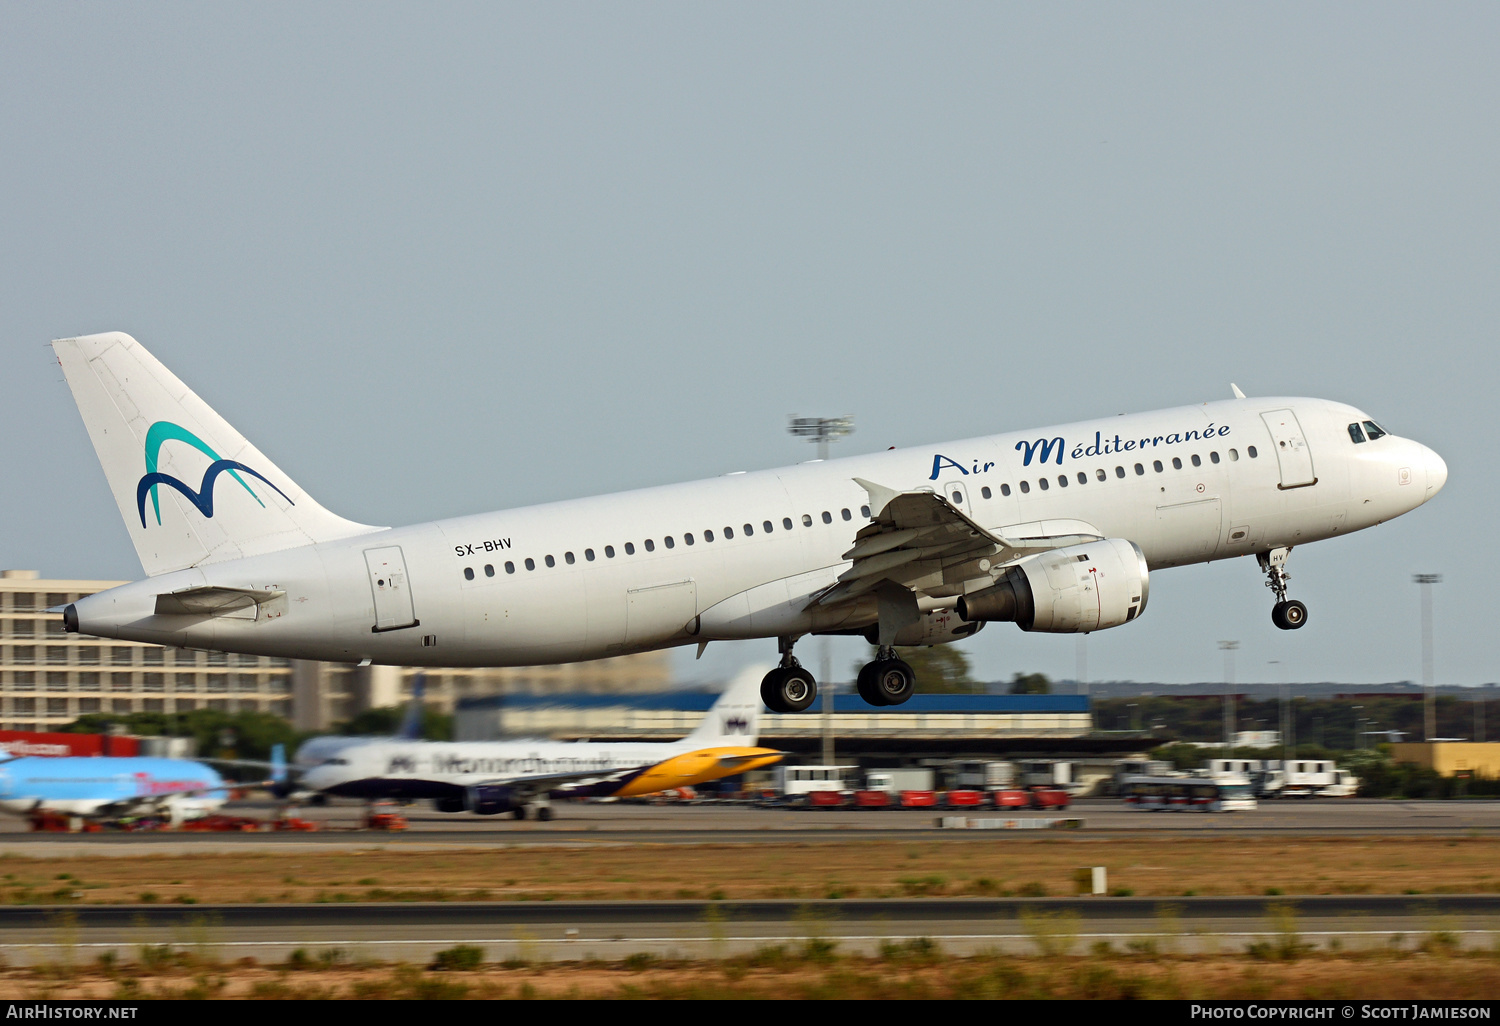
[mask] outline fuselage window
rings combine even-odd
[[[1011,489],[1008,483],[1002,483],[1001,488],[1001,495],[1008,497],[1011,493]]]
[[[495,573],[493,565],[487,563],[484,568],[486,577],[493,577]]]
[[[1096,477],[1098,481],[1103,482],[1107,480],[1107,472],[1102,468],[1096,469]]]
[[[673,536],[665,536],[664,541],[666,548],[671,549],[675,547],[675,542]]]
[[[466,567],[464,570],[464,576],[466,580],[474,581],[475,575],[472,567]]]
[[[650,539],[646,539],[644,542],[644,546],[647,552],[653,552],[655,548],[654,540]]]
[[[1210,461],[1214,464],[1218,464],[1220,461],[1220,457],[1217,451],[1210,451]]]
[[[982,498],[987,499],[992,499],[992,494],[991,489],[987,486],[983,486],[981,489]]]
[[[505,569],[508,574],[515,574],[515,564],[511,561],[507,561],[505,564]]]
[[[789,518],[783,518],[782,523],[783,529],[789,531],[793,529],[793,521]]]
[[[625,555],[633,555],[635,552],[635,547],[633,542],[627,542],[624,546]]]
[[[555,567],[555,561],[554,557],[549,553],[545,558],[545,562],[546,566],[550,568]]]
[[[616,554],[613,546],[605,545],[605,552],[606,558],[614,559]]]
[[[1030,490],[1029,482],[1023,480],[1018,483],[1020,490],[1023,494],[1028,494]]]
[[[763,531],[766,533],[773,533],[773,523],[768,520],[763,522]]]
[[[685,532],[684,539],[685,544],[691,546],[695,544],[694,534]]]
[[[1182,469],[1182,460],[1178,457],[1173,457],[1172,462],[1174,469],[1178,470]]]
[[[1361,444],[1366,441],[1365,437],[1358,422],[1348,424],[1347,429],[1352,442],[1356,444]]]
[[[963,500],[962,493],[956,490],[952,492],[950,498],[954,505],[961,505]]]
[[[1077,477],[1079,484],[1086,484],[1088,479],[1086,472],[1078,472]]]
[[[1143,465],[1139,463],[1134,465],[1135,473],[1139,476],[1143,476],[1145,472]]]
[[[812,526],[813,520],[811,516],[807,514],[803,514],[801,518],[803,526],[808,527]]]
[[[1159,460],[1155,460],[1153,463],[1153,467],[1155,471],[1159,473],[1163,472],[1164,468],[1163,463]]]
[[[571,551],[565,552],[564,561],[569,565],[575,565],[575,556]]]
[[[726,526],[723,530],[724,537],[728,540],[733,539],[734,535],[733,527]]]
[[[1058,475],[1058,481],[1059,487],[1067,487],[1069,484],[1069,480],[1066,474]]]
[[[528,571],[534,571],[536,567],[534,559],[528,556],[523,563]]]
[[[841,511],[841,516],[844,521],[852,521],[852,516],[851,511],[847,508],[843,508]]]
[[[753,536],[753,527],[750,523],[743,524],[743,532],[746,537]]]
[[[822,511],[821,517],[824,524],[832,524],[832,517],[829,511]]]
[[[870,507],[867,505],[863,505],[860,507],[862,516],[867,519],[870,519],[872,515]]]
[[[1116,470],[1116,477],[1123,479],[1126,475],[1124,467],[1117,465]]]
[[[714,540],[714,535],[713,530],[709,529],[704,531],[704,538],[706,543],[712,543]]]
[[[1048,479],[1044,477],[1038,479],[1038,485],[1042,491],[1048,490],[1050,486]]]
[[[1373,441],[1384,436],[1387,432],[1372,421],[1364,421],[1364,427],[1370,441]]]
[[[1236,461],[1240,458],[1237,450],[1233,448],[1228,450],[1228,457],[1231,462]]]
[[[1254,459],[1258,457],[1258,453],[1256,447],[1252,445],[1247,447],[1247,454],[1249,458]]]
[[[1194,467],[1200,467],[1202,463],[1200,456],[1196,453],[1191,456],[1191,462]]]

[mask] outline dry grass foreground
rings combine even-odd
[[[0,1000],[219,998],[299,999],[734,998],[793,999],[1073,998],[1400,1000],[1492,1000],[1500,990],[1500,958],[1495,951],[1458,954],[1439,945],[1417,953],[1389,952],[1307,956],[1138,956],[1096,953],[1089,957],[946,957],[933,945],[909,945],[877,958],[840,957],[825,945],[814,952],[773,948],[745,957],[712,961],[666,962],[639,955],[616,964],[589,963],[481,965],[465,970],[437,971],[406,965],[339,965],[332,958],[304,959],[287,966],[197,964],[190,959],[167,960],[170,964],[0,970]]]
[[[1475,893],[1500,891],[1500,838],[1313,838],[1197,837],[1101,838],[1051,835],[1032,839],[774,842],[754,844],[634,844],[440,851],[371,850],[117,855],[37,858],[13,853],[0,856],[0,902],[33,904],[170,902],[207,903],[358,901],[710,899],[894,897],[951,895],[1024,896],[1072,894],[1079,867],[1105,865],[1112,893],[1142,896],[1407,893]]]

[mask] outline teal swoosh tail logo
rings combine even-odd
[[[158,474],[159,453],[163,444],[170,440],[182,441],[194,447],[216,464],[226,462],[210,446],[187,429],[168,421],[160,421],[151,425],[146,435],[145,448],[146,479]],[[149,484],[149,493],[157,525],[161,524],[158,490],[158,485],[163,482],[163,477],[158,477]],[[256,494],[236,469],[227,469],[232,477],[264,508],[265,504]],[[205,481],[205,487],[211,487],[211,481]]]

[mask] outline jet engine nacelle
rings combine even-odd
[[[512,789],[506,787],[488,786],[474,786],[466,789],[464,801],[464,810],[480,815],[495,815],[511,811],[515,806]]]
[[[1004,569],[994,586],[958,599],[958,616],[973,621],[1014,621],[1026,632],[1083,633],[1121,625],[1139,616],[1146,606],[1149,590],[1147,565],[1140,547],[1125,539],[1102,539],[1097,542],[1069,546],[1032,556]]]
[[[983,628],[984,623],[966,620],[953,610],[940,610],[925,613],[918,622],[904,627],[897,633],[894,644],[901,647],[930,646],[956,641],[971,636]],[[865,633],[865,638],[872,645],[878,644],[878,625],[872,625]]]

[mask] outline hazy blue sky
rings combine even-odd
[[[1495,680],[1496,341],[1500,318],[1500,9],[1492,4],[301,4],[41,4],[0,2],[0,381],[4,381],[0,565],[87,578],[137,578],[141,572],[47,341],[112,328],[131,332],[331,510],[368,523],[393,524],[795,462],[813,451],[784,432],[787,414],[854,414],[859,430],[836,451],[850,453],[1226,397],[1232,380],[1250,394],[1308,394],[1350,401],[1447,458],[1450,482],[1435,502],[1389,525],[1294,552],[1292,592],[1312,608],[1308,627],[1286,634],[1269,625],[1271,597],[1251,559],[1159,573],[1143,621],[1089,638],[1091,678],[1181,681],[1219,679],[1218,639],[1240,639],[1239,678],[1314,680],[1384,681],[1420,676],[1417,570],[1446,575],[1436,594],[1438,679],[1462,684]],[[984,675],[1074,674],[1076,642],[993,625],[965,645]],[[683,674],[711,679],[774,652],[773,642],[718,645]]]

